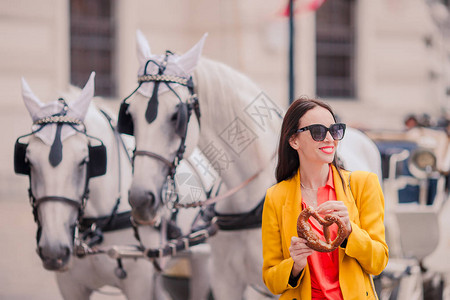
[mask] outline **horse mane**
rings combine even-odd
[[[264,111],[259,101],[262,94],[266,97],[262,89],[255,84],[250,78],[236,70],[222,63],[205,58],[201,58],[193,74],[194,83],[199,100],[201,115],[200,123],[202,131],[207,130],[202,135],[203,138],[199,141],[200,148],[205,147],[213,140],[217,140],[219,136],[224,137],[223,133],[227,131],[225,136],[229,133],[227,129],[234,130],[231,134],[243,130],[243,125],[253,133],[251,137],[255,139],[245,147],[245,153],[238,154],[232,158],[253,166],[267,165],[276,150],[282,119],[280,115],[276,116],[274,112]],[[253,101],[258,101],[257,107],[261,109],[261,114],[271,114],[270,116],[265,115],[266,119],[263,129],[250,114],[254,110],[247,110],[253,106]],[[238,117],[242,126],[237,129],[234,122]]]
[[[98,119],[103,119],[98,117],[103,114],[101,114],[100,110],[104,111],[112,119],[115,124],[117,120],[117,109],[115,109],[110,101],[98,96],[94,96],[89,106],[88,113],[87,111],[85,122],[89,122],[91,118]],[[65,99],[67,103],[69,103],[78,97],[81,93],[82,89],[78,87],[71,84],[67,90],[68,91],[63,91],[59,93],[61,97]]]
[[[199,99],[202,118],[202,123],[206,123],[209,126],[227,125],[231,122],[238,116],[245,115],[245,108],[262,93],[262,89],[255,84],[250,78],[238,71],[222,63],[206,58],[202,57],[194,72],[194,82]],[[250,129],[257,131],[259,127],[253,122],[244,122]],[[224,128],[216,128],[221,131]]]

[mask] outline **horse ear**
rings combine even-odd
[[[45,104],[40,101],[34,94],[31,90],[28,84],[24,78],[22,76],[22,96],[26,107],[29,113],[33,120],[34,121],[35,121],[37,114],[40,110]]]
[[[76,117],[80,119],[80,120],[84,120],[86,114],[90,103],[94,95],[94,88],[95,88],[94,84],[95,72],[92,72],[87,83],[81,92],[81,93],[77,99],[71,103],[69,103],[71,110],[77,115],[73,116]]]
[[[144,65],[150,57],[151,56],[151,52],[150,47],[147,40],[144,35],[140,30],[137,30],[136,34],[137,42],[137,54],[140,65]]]
[[[183,68],[183,70],[189,74],[192,74],[201,56],[205,40],[208,34],[206,33],[205,33],[198,43],[195,45],[188,51],[181,56],[178,61],[178,65]]]

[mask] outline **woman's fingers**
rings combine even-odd
[[[307,257],[313,253],[313,250],[306,245],[306,241],[305,239],[294,236],[291,239],[291,244],[289,248],[290,255],[294,261],[294,268],[298,270],[297,271],[302,269],[306,266],[307,262]]]
[[[327,201],[319,206],[316,211],[320,214],[331,214],[335,215],[339,217],[348,217],[348,212],[347,208],[343,202],[339,201]]]
[[[331,214],[339,217],[344,224],[347,229],[348,232],[350,233],[352,230],[350,221],[347,207],[345,205],[342,201],[336,201],[328,201],[322,204],[318,207],[317,212],[320,214]]]
[[[296,237],[292,237],[291,240],[291,244],[289,248],[289,250],[292,257],[292,254],[297,255],[307,254],[307,256],[311,254],[313,250],[306,245],[306,240],[302,238]]]
[[[291,239],[291,246],[294,243],[301,243],[306,244],[307,241],[303,238],[295,236],[292,236]]]
[[[345,205],[342,201],[332,200],[328,201],[327,201],[318,206],[317,211],[317,212],[322,214],[329,213],[336,211],[347,211],[347,207]]]

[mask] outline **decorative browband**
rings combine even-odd
[[[172,82],[177,83],[183,85],[187,85],[188,81],[188,79],[180,77],[168,75],[141,75],[143,76],[138,76],[138,83],[155,81]]]
[[[38,120],[33,123],[33,125],[41,125],[55,123],[62,123],[69,124],[80,125],[84,124],[79,120],[75,118],[64,116],[50,116]]]

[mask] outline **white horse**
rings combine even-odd
[[[255,174],[260,174],[244,187],[225,200],[216,203],[215,209],[217,213],[229,215],[247,212],[258,206],[264,198],[266,188],[274,182],[274,155],[281,123],[281,111],[250,79],[222,64],[206,59],[200,59],[204,38],[188,52],[181,56],[169,54],[165,56],[152,55],[147,42],[142,35],[138,33],[138,54],[141,65],[139,74],[158,74],[160,68],[164,69],[163,74],[170,82],[151,81],[142,83],[137,93],[126,101],[129,105],[126,112],[131,116],[136,142],[136,153],[151,152],[155,155],[135,155],[135,161],[133,179],[129,198],[135,219],[147,222],[157,217],[163,202],[160,196],[169,173],[182,144],[186,146],[183,156],[188,157],[197,145],[214,167],[227,187],[237,187]],[[247,286],[252,285],[264,293],[269,294],[262,281],[262,258],[261,237],[259,227],[239,230],[222,230],[208,241],[211,247],[211,283],[215,299],[241,299]],[[191,74],[193,78],[193,87],[198,98],[201,117],[196,111],[194,90],[187,88]],[[125,122],[119,115],[120,123]]]
[[[34,123],[27,144],[16,144],[15,163],[17,172],[30,175],[30,189],[38,228],[37,246],[44,268],[55,272],[59,288],[64,299],[89,299],[91,294],[106,285],[119,288],[128,299],[150,299],[154,292],[153,282],[154,268],[149,260],[122,260],[123,268],[118,268],[118,262],[104,254],[79,258],[74,256],[74,238],[77,234],[78,221],[86,224],[93,231],[84,231],[89,237],[86,243],[102,237],[93,233],[103,229],[101,247],[122,244],[137,244],[126,213],[131,210],[128,201],[128,189],[130,185],[132,168],[125,149],[119,142],[106,117],[91,102],[94,91],[94,72],[79,95],[68,95],[71,99],[67,102],[59,100],[44,104],[31,91],[27,83],[23,80],[23,99]],[[157,242],[158,234],[150,229],[146,229],[149,244],[154,238]],[[107,149],[107,172],[104,168],[104,153],[98,148],[102,143]],[[82,201],[89,195],[85,208]],[[80,213],[84,213],[82,219],[78,220]],[[90,223],[97,224],[97,230]]]
[[[283,111],[271,100],[247,77],[223,64],[200,57],[206,35],[190,50],[182,55],[153,55],[144,36],[138,31],[139,85],[137,92],[123,102],[118,122],[123,131],[134,135],[136,139],[136,153],[133,180],[129,197],[134,218],[145,223],[151,222],[157,217],[164,202],[161,195],[167,182],[167,176],[174,172],[174,167],[179,158],[186,157],[198,146],[218,173],[230,192],[227,197],[217,201],[215,208],[221,230],[208,240],[211,247],[211,263],[210,276],[214,299],[242,299],[244,295],[258,299],[272,297],[262,282],[262,245],[260,229],[257,218],[253,219],[265,196],[265,190],[274,183],[275,155]],[[373,167],[366,161],[365,169],[379,173],[380,166]],[[375,153],[379,159],[379,152],[370,143],[371,154]],[[359,156],[349,156],[350,164]],[[360,140],[353,140],[359,145]],[[365,137],[362,144],[369,139]]]

